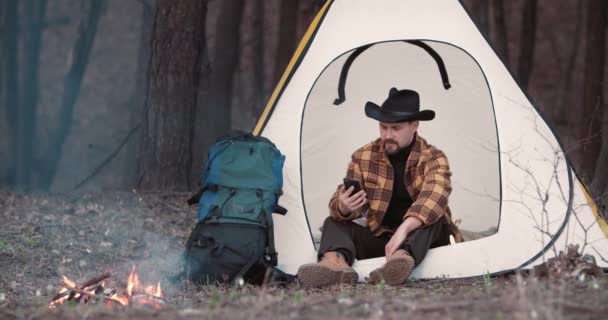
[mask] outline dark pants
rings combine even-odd
[[[349,265],[353,264],[355,258],[359,260],[385,256],[385,247],[392,235],[386,233],[378,237],[374,236],[369,229],[353,222],[349,221],[340,222],[328,217],[325,221],[323,226],[320,247],[318,253],[319,258],[329,251],[338,251],[344,255]],[[428,226],[422,227],[415,230],[408,236],[400,248],[405,250],[414,258],[416,266],[422,261],[430,248],[448,245],[450,232],[445,220],[442,219],[437,222]]]

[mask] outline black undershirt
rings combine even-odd
[[[405,148],[393,155],[388,156],[390,162],[393,168],[394,176],[394,181],[393,190],[390,202],[382,224],[394,230],[402,223],[404,215],[411,205],[412,205],[413,201],[406,187],[405,174],[405,169],[407,160],[411,152],[414,143],[412,142],[409,146]]]

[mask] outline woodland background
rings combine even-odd
[[[50,192],[130,190],[190,191],[196,189],[208,146],[230,129],[252,130],[271,93],[308,25],[324,2],[320,0],[94,0],[0,0],[0,188],[32,192]],[[480,29],[545,118],[557,131],[578,174],[590,187],[593,196],[604,206],[608,197],[608,109],[606,101],[608,70],[606,60],[608,0],[462,0],[465,6]]]

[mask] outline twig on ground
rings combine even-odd
[[[607,314],[608,312],[608,308],[595,306],[590,306],[579,304],[574,303],[562,300],[555,300],[550,302],[556,306],[560,306],[567,309],[583,312],[588,313],[603,314]]]

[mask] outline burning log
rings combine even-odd
[[[81,289],[84,289],[90,286],[97,284],[102,281],[111,277],[111,274],[109,273],[105,273],[101,275],[93,278],[87,281],[85,281],[85,283],[81,285]]]
[[[60,284],[61,290],[52,299],[49,306],[52,308],[67,301],[74,301],[78,303],[88,303],[89,301],[104,302],[109,305],[118,304],[122,306],[126,306],[132,304],[157,308],[161,308],[166,302],[162,297],[160,282],[156,286],[152,285],[144,286],[140,283],[138,274],[135,271],[134,265],[127,281],[126,293],[115,288],[105,288],[100,282],[111,277],[110,273],[105,273],[86,281],[80,285],[64,276]]]
[[[99,299],[99,293],[103,292],[103,287],[97,283],[110,277],[109,272],[102,275],[86,281],[83,285],[79,286],[73,281],[64,276],[60,284],[62,288],[59,293],[54,296],[50,302],[51,306],[64,301],[70,301],[74,300],[79,303],[84,302],[85,303],[92,299]],[[92,291],[86,289],[95,285],[97,285]]]
[[[140,293],[138,294],[137,294],[132,297],[132,301],[140,305],[149,306],[156,308],[159,308],[168,302],[161,297],[159,297],[145,293]]]

